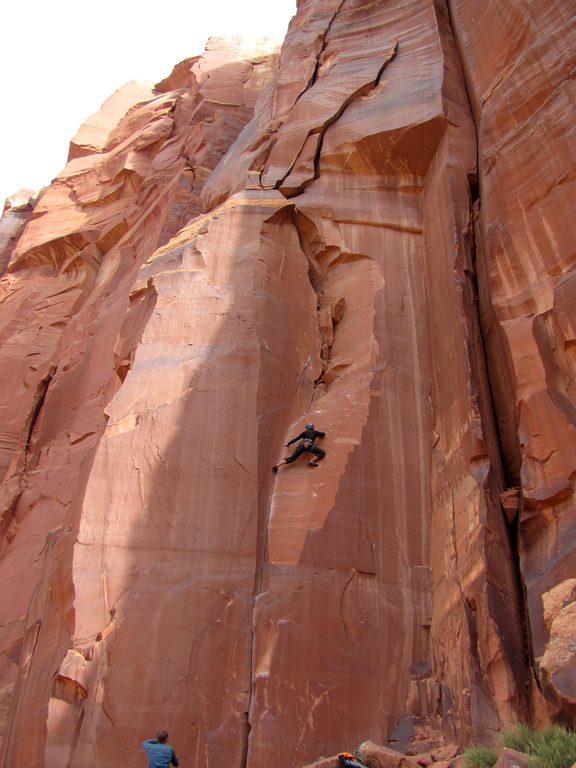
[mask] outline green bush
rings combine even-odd
[[[537,736],[532,727],[523,723],[515,727],[506,729],[501,733],[499,739],[502,746],[529,755],[533,753]]]
[[[529,762],[530,768],[570,768],[576,761],[576,733],[559,726],[555,726],[536,734],[532,753]]]
[[[466,768],[492,768],[497,760],[497,755],[495,750],[491,747],[479,744],[475,744],[467,748],[464,753],[466,764]]]
[[[516,727],[502,732],[499,739],[500,745],[527,754],[529,758],[528,762],[529,768],[570,768],[576,761],[576,733],[559,726],[554,726],[540,732],[535,732],[529,725],[521,724]],[[492,768],[497,760],[497,751],[491,747],[479,744],[467,748],[464,752],[466,768]]]

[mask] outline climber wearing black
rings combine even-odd
[[[281,460],[278,464],[273,467],[273,471],[277,472],[280,466],[294,462],[304,452],[312,453],[317,458],[309,460],[309,466],[316,467],[320,466],[317,462],[323,459],[326,455],[324,450],[314,445],[315,438],[321,438],[325,437],[325,432],[319,431],[314,428],[314,425],[309,423],[303,432],[288,442],[285,447],[287,447],[299,440],[301,441],[290,456]]]

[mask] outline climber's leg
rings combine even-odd
[[[280,461],[273,469],[274,472],[277,472],[279,467],[283,465],[283,464],[287,464],[291,463],[297,459],[305,450],[301,444],[299,444],[290,456]]]
[[[315,455],[315,458],[309,461],[309,466],[315,467],[319,466],[318,462],[324,458],[326,454],[324,450],[316,446],[311,446],[313,447],[308,450]]]

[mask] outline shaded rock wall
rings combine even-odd
[[[184,62],[147,94],[137,83],[120,90],[72,141],[69,164],[37,202],[0,282],[3,403],[0,581],[8,590],[0,611],[0,713],[4,730],[1,765],[139,765],[141,740],[165,726],[180,756],[199,765],[267,765],[271,755],[294,767],[363,741],[487,740],[511,721],[571,717],[575,698],[569,626],[574,603],[572,473],[573,388],[568,198],[574,167],[568,104],[574,29],[568,3],[487,3],[480,13],[471,0],[367,3],[356,0],[301,0],[280,55],[213,40],[203,55]],[[312,471],[303,459],[274,475],[269,471],[307,420],[326,432],[323,468]],[[545,140],[552,158],[543,168],[538,151]]]
[[[573,723],[575,699],[572,658],[566,657],[562,671],[550,676],[538,666],[550,638],[544,622],[542,595],[574,574],[574,363],[574,314],[570,299],[573,283],[574,247],[569,225],[571,193],[574,189],[575,142],[572,109],[574,61],[573,44],[576,20],[569,3],[517,4],[486,3],[480,12],[464,2],[450,3],[478,132],[480,199],[476,240],[481,314],[506,476],[521,489],[520,511],[516,523],[521,577],[526,593],[526,621],[533,660],[552,711]],[[483,37],[474,34],[473,27],[477,22],[487,33]],[[484,46],[490,39],[490,56]]]

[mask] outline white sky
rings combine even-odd
[[[0,213],[6,197],[22,188],[38,189],[47,184],[65,166],[70,140],[87,117],[98,110],[104,101],[123,84],[131,80],[148,80],[156,82],[167,76],[178,61],[202,52],[209,36],[239,34],[283,39],[290,19],[296,13],[296,0],[168,0],[149,4],[144,0],[10,0],[0,9]]]

